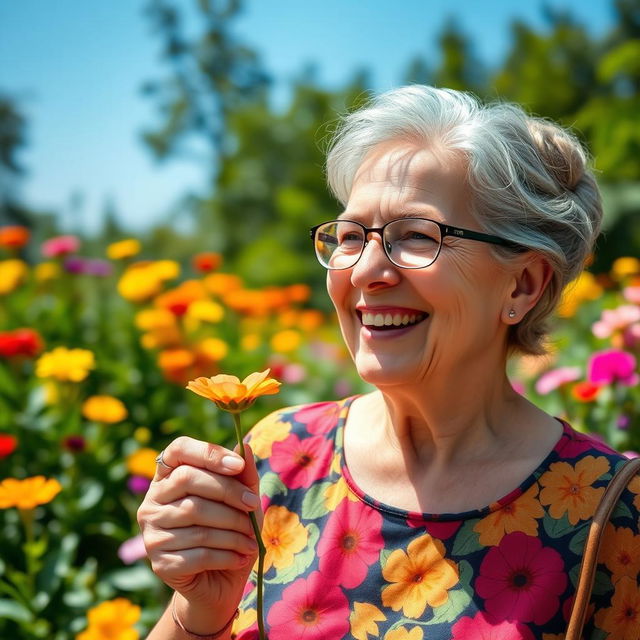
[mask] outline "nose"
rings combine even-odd
[[[380,233],[376,232],[370,232],[367,237],[367,241],[358,262],[354,265],[351,275],[351,281],[354,286],[367,289],[376,288],[382,286],[391,286],[399,281],[400,277],[399,270],[389,259],[384,250],[382,237]]]

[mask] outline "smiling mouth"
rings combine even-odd
[[[415,325],[421,322],[427,318],[428,314],[417,312],[393,313],[381,313],[361,312],[357,312],[361,322],[365,327],[378,330],[385,330],[403,328]]]

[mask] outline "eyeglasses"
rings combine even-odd
[[[352,268],[359,260],[368,242],[368,234],[377,233],[382,237],[382,245],[389,260],[398,267],[409,269],[418,269],[427,267],[434,263],[440,252],[444,237],[450,236],[515,248],[520,246],[497,236],[461,228],[445,225],[430,219],[414,217],[407,217],[391,221],[379,228],[369,228],[358,222],[349,220],[334,220],[322,223],[310,229],[310,235],[313,240],[316,256],[323,267],[332,270],[340,270]]]

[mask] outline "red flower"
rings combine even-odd
[[[332,442],[321,436],[313,436],[301,440],[296,434],[292,434],[283,441],[274,443],[270,460],[272,470],[279,474],[282,481],[288,488],[297,489],[303,487],[309,487],[316,479],[325,477],[328,473],[332,458]]]
[[[349,631],[349,603],[346,596],[338,586],[327,585],[325,578],[318,572],[314,572],[306,578],[300,578],[283,590],[281,599],[271,607],[267,620],[270,627],[268,634],[270,640],[290,640],[294,638],[308,640],[322,640],[344,638]]]
[[[574,398],[580,402],[591,402],[596,399],[603,385],[587,381],[583,381],[575,384],[571,389],[571,393]]]
[[[23,328],[0,333],[0,357],[9,358],[18,356],[35,357],[41,350],[43,346],[42,340],[40,336],[35,330],[27,328]]]
[[[472,618],[467,616],[460,619],[456,622],[452,629],[452,640],[534,640],[533,634],[527,626],[518,622],[511,622],[503,620],[497,621],[492,621],[484,612],[480,612]]]
[[[195,270],[201,273],[208,273],[219,268],[222,262],[222,258],[220,254],[212,252],[197,253],[193,258],[192,263],[194,270]]]
[[[536,625],[544,624],[554,616],[560,606],[559,597],[565,590],[567,581],[562,558],[558,552],[553,549],[543,547],[539,539],[517,531],[504,536],[498,546],[491,549],[486,555],[480,567],[480,574],[475,583],[477,595],[485,599],[485,607],[488,614],[495,619],[528,622],[533,621]]]
[[[331,402],[321,402],[303,408],[294,414],[294,420],[303,424],[307,425],[307,430],[313,434],[325,433],[337,424],[342,408],[341,403]]]
[[[17,438],[11,435],[7,434],[0,434],[0,459],[5,458],[15,451],[18,443]]]
[[[343,499],[330,517],[317,549],[319,560],[319,570],[328,581],[339,584],[346,588],[353,588],[362,583],[367,574],[369,566],[378,560],[380,551],[385,545],[381,534],[382,516],[377,512],[366,507],[361,503]]]

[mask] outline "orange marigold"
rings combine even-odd
[[[62,488],[59,482],[54,479],[47,479],[43,476],[35,476],[21,480],[13,478],[7,478],[0,483],[0,508],[5,508],[32,509],[39,505],[45,504],[49,502],[60,492]]]

